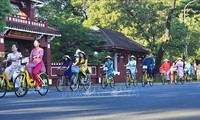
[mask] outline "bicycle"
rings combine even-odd
[[[185,83],[184,77],[181,78],[178,74],[177,70],[175,73],[175,82],[176,80],[175,84],[178,84],[180,81],[182,85],[183,84]]]
[[[32,81],[30,77],[29,73],[26,69],[26,63],[21,63],[21,65],[19,71],[19,75],[15,78],[14,83],[15,93],[17,97],[24,97],[27,93],[29,89],[30,88],[34,88],[36,84],[36,81],[34,80]],[[38,75],[39,79],[42,84],[40,88],[40,90],[38,90],[38,93],[42,96],[46,95],[48,93],[49,87],[49,79],[47,74],[42,72],[41,71]]]
[[[184,78],[185,82],[190,82],[188,81],[192,82],[193,77],[192,72],[190,76],[188,72],[190,71],[186,69],[184,69]]]
[[[135,73],[134,72],[135,75],[134,76],[136,77],[132,78],[132,77],[130,69],[130,67],[127,67],[126,70],[126,77],[125,84],[127,88],[129,88],[132,82],[134,87],[135,85],[135,88],[138,84],[137,78],[137,74]]]
[[[148,82],[150,86],[153,86],[154,82],[153,77],[149,77],[151,76],[147,73],[147,67],[148,66],[144,65],[142,67],[143,72],[142,81],[142,87],[145,87],[146,84],[147,86]]]
[[[57,70],[57,76],[59,76],[59,77],[56,83],[56,87],[59,92],[63,92],[67,86],[70,86],[69,79],[68,77],[64,75],[65,68],[60,68],[62,69]]]
[[[83,87],[86,91],[90,89],[91,87],[91,79],[90,75],[86,74],[83,73],[85,72],[81,70],[77,73],[73,73],[73,75],[71,79],[72,82],[70,84],[70,89],[73,91],[77,91],[77,90],[80,86],[84,86]]]
[[[5,96],[7,91],[9,90],[12,91],[14,87],[13,84],[13,82],[9,81],[8,76],[5,72],[5,68],[6,68],[8,63],[6,61],[5,66],[2,61],[0,61],[1,65],[0,72],[0,98],[4,97]]]
[[[103,67],[103,73],[101,75],[101,85],[104,90],[108,85],[109,83],[110,85],[111,89],[112,88],[115,86],[115,82],[114,75],[113,73],[112,79],[108,79],[108,76],[106,71],[109,69],[107,67]]]
[[[167,80],[166,73],[165,71],[162,71],[161,76],[161,81],[163,85],[164,85],[167,81],[169,85],[170,84],[170,80]]]
[[[198,70],[197,69],[196,74],[197,81],[200,81],[200,70]]]

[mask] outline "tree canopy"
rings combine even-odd
[[[200,37],[200,13],[200,0],[197,0],[193,3],[187,6],[186,11],[186,21],[184,24],[183,17],[183,10],[185,6],[190,0],[181,1],[173,0],[104,0],[47,0],[46,5],[40,9],[40,15],[48,20],[51,26],[56,27],[60,29],[63,37],[57,39],[53,41],[52,48],[54,50],[68,49],[67,52],[72,54],[75,48],[84,48],[88,53],[92,53],[95,49],[100,43],[91,43],[96,37],[89,34],[89,30],[93,25],[121,32],[125,34],[129,38],[133,39],[149,48],[154,56],[160,58],[170,58],[173,62],[178,57],[185,57],[185,46],[188,45],[188,50],[189,60],[200,59],[200,43],[199,45],[200,40],[199,35]],[[55,61],[60,55],[56,54],[56,55],[53,54]],[[157,54],[161,52],[163,54]],[[162,61],[159,58],[158,61]],[[69,47],[74,46],[71,48]]]
[[[3,32],[5,29],[6,23],[6,19],[7,15],[11,12],[10,0],[1,0],[0,7],[0,32]]]

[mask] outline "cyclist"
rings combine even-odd
[[[114,64],[112,60],[111,56],[108,56],[105,58],[106,60],[104,64],[104,67],[108,68],[106,69],[106,73],[108,77],[109,80],[113,79],[113,73],[114,69],[113,68]]]
[[[57,69],[61,69],[62,67],[66,67],[65,72],[64,70],[64,75],[68,77],[69,79],[69,81],[71,81],[72,73],[72,67],[73,63],[69,55],[64,55],[63,59],[64,58],[63,64]]]
[[[40,45],[39,41],[35,40],[34,42],[34,46],[35,48],[31,51],[30,58],[28,65],[26,67],[29,73],[32,78],[32,79],[36,80],[36,89],[35,89],[36,91],[40,90],[40,86],[43,84],[41,83],[39,78],[38,75],[40,71],[45,72],[46,72],[46,67],[45,69],[44,63],[42,59],[43,59],[44,51],[39,45]]]
[[[165,59],[164,62],[159,69],[160,74],[161,73],[165,72],[163,73],[166,73],[166,76],[167,80],[170,80],[169,73],[170,75],[170,69],[171,65],[168,59]]]
[[[154,58],[150,56],[150,52],[149,54],[148,52],[145,58],[142,63],[142,66],[145,65],[147,66],[147,73],[152,79],[153,75],[153,71],[155,63],[155,62]]]
[[[176,66],[175,67],[176,63],[175,61],[171,66],[170,71],[170,75],[171,83],[174,82],[172,81],[177,82],[175,81],[174,80],[175,80],[174,76],[176,71],[177,71],[177,67]]]
[[[178,58],[175,66],[177,67],[178,76],[182,79],[184,75],[184,71],[183,67],[184,63],[183,64],[182,58]]]
[[[198,64],[196,68],[196,73],[197,79],[199,82],[200,78],[200,64]]]
[[[136,78],[135,77],[135,73],[137,72],[136,63],[137,65],[136,58],[133,54],[130,58],[130,60],[126,65],[127,68],[128,66],[131,73],[132,79]]]
[[[11,80],[11,78],[15,70],[18,69],[20,62],[20,58],[22,57],[21,52],[16,51],[18,50],[18,48],[17,44],[13,44],[12,46],[12,50],[13,52],[8,54],[7,57],[7,59],[3,61],[4,63],[8,61],[11,61],[11,65],[9,66],[5,69],[5,73],[8,74],[6,76],[7,78],[5,79]]]
[[[91,72],[89,71],[87,63],[88,63],[88,59],[86,57],[85,52],[81,51],[79,51],[78,54],[78,56],[75,63],[73,64],[76,66],[80,66],[80,69],[85,76]]]
[[[191,64],[187,61],[185,61],[184,71],[188,73],[188,74],[190,77],[193,72],[193,68]]]

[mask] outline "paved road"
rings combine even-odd
[[[144,88],[140,85],[136,88],[132,87],[127,90],[123,84],[116,85],[115,89],[111,89],[109,88],[105,90],[101,89],[98,85],[93,87],[90,92],[85,92],[82,88],[77,92],[71,92],[67,89],[64,93],[57,92],[53,87],[47,95],[43,97],[36,93],[37,92],[30,91],[28,95],[22,98],[18,98],[11,93],[7,94],[4,98],[0,99],[0,120],[56,120],[121,120],[200,120],[200,83],[196,82],[194,83],[188,83],[184,85],[165,85],[157,84],[152,87],[148,86]]]

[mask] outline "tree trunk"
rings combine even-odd
[[[156,61],[155,72],[158,73],[159,69],[159,68],[161,65],[162,59],[164,54],[167,41],[170,39],[170,25],[173,13],[175,9],[176,5],[176,0],[171,0],[171,8],[167,17],[166,24],[165,37],[162,42],[157,53],[156,57]]]

